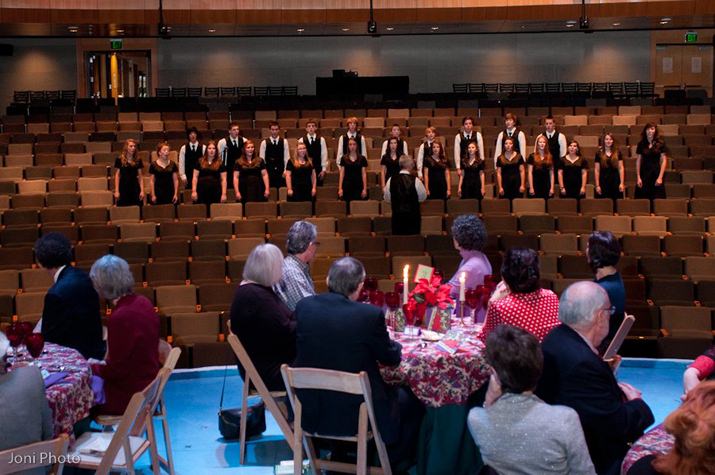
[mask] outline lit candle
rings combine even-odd
[[[405,265],[403,269],[403,286],[404,284],[403,293],[403,304],[407,304],[408,300],[409,284],[408,279],[409,269],[409,265]]]
[[[464,303],[465,299],[465,290],[466,272],[462,272],[459,278],[460,286],[459,297],[459,301]]]

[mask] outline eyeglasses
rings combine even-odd
[[[616,311],[616,307],[614,306],[613,306],[606,308],[602,308],[601,311],[606,312],[610,316],[614,315]]]

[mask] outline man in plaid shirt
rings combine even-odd
[[[289,230],[287,240],[287,255],[284,260],[281,280],[274,286],[274,290],[289,308],[293,311],[298,302],[305,297],[315,295],[315,291],[312,278],[310,274],[310,263],[315,256],[318,245],[317,238],[317,229],[315,225],[307,221],[302,220],[294,223]]]

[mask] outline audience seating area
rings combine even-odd
[[[486,250],[496,273],[500,265],[500,253],[512,246],[526,246],[540,250],[543,285],[559,293],[573,280],[593,277],[583,255],[588,234],[595,229],[610,230],[620,236],[624,253],[620,267],[626,283],[629,313],[636,315],[636,324],[623,351],[630,355],[693,357],[713,339],[715,298],[715,185],[715,127],[710,106],[623,106],[509,109],[518,115],[531,148],[545,115],[553,114],[563,133],[580,141],[585,158],[592,162],[603,130],[614,131],[626,155],[627,196],[631,196],[635,180],[635,147],[645,122],[657,122],[673,157],[665,176],[667,200],[594,200],[591,169],[587,199],[530,200],[468,200],[426,201],[422,206],[422,236],[398,237],[390,236],[390,207],[383,200],[379,182],[379,148],[394,122],[401,125],[412,151],[419,146],[426,125],[436,126],[452,158],[453,139],[464,115],[473,115],[484,136],[487,157],[491,157],[505,110],[499,108],[465,109],[368,109],[171,112],[111,112],[2,116],[0,184],[0,323],[5,324],[14,317],[35,322],[42,312],[42,296],[51,283],[49,276],[34,265],[32,245],[41,234],[54,231],[67,235],[73,243],[76,264],[86,270],[100,256],[111,251],[130,262],[139,292],[153,301],[163,316],[163,333],[185,349],[181,365],[198,366],[232,361],[233,356],[223,338],[228,310],[247,255],[256,244],[267,240],[284,249],[286,232],[294,220],[309,217],[319,227],[321,247],[311,269],[317,290],[325,290],[325,276],[333,258],[347,254],[358,257],[387,290],[404,264],[431,264],[451,276],[460,261],[448,231],[455,215],[479,212],[491,236]],[[232,203],[212,205],[210,209],[192,203],[186,190],[179,205],[114,208],[112,164],[127,137],[139,140],[142,157],[149,161],[158,141],[169,140],[174,161],[188,126],[202,130],[203,139],[224,137],[230,120],[238,120],[243,135],[257,140],[268,135],[268,121],[278,120],[293,150],[309,118],[316,118],[330,150],[331,170],[314,203],[287,203],[284,189],[275,190],[267,203]],[[358,116],[369,147],[369,200],[347,204],[337,200],[337,175],[334,160],[336,142],[348,116]],[[494,182],[492,160],[487,160],[488,182]],[[454,174],[452,195],[456,197],[456,178]]]

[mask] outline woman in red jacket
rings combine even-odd
[[[90,271],[90,276],[100,296],[104,298],[113,305],[113,310],[107,326],[107,339],[108,351],[104,361],[91,366],[94,374],[104,379],[105,403],[95,408],[96,414],[119,415],[123,414],[133,394],[144,389],[156,376],[161,366],[158,349],[159,341],[159,319],[152,304],[147,298],[133,293],[134,279],[126,261],[114,255],[105,255],[95,262]]]

